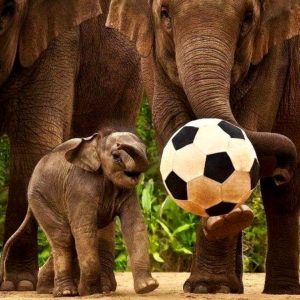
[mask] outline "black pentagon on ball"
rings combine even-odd
[[[175,149],[178,150],[190,144],[192,144],[198,131],[198,128],[190,126],[185,126],[173,137],[172,142],[174,146]]]
[[[174,198],[178,200],[187,200],[188,196],[187,195],[187,183],[179,177],[176,173],[172,171],[168,176],[165,181],[165,183],[168,189]]]
[[[217,125],[232,138],[243,139],[245,139],[244,135],[241,129],[238,127],[230,123],[225,121],[222,121]]]
[[[207,214],[210,216],[217,216],[227,214],[232,211],[236,204],[227,202],[222,202],[218,204],[209,208],[210,209],[206,209]]]
[[[207,155],[205,164],[204,175],[205,176],[220,183],[222,183],[226,181],[232,174],[235,170],[231,160],[229,156],[226,152],[219,152],[221,153],[210,154],[212,155]]]
[[[250,171],[251,185],[251,190],[255,188],[257,185],[260,178],[260,167],[258,162],[257,159],[255,159]]]

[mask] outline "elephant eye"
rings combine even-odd
[[[170,17],[169,10],[166,6],[162,6],[161,9],[161,18],[167,18],[169,19]]]
[[[250,10],[246,12],[244,18],[244,23],[252,23],[253,19],[253,11],[251,10],[250,12]]]
[[[15,6],[13,2],[11,1],[7,2],[6,2],[4,6],[0,7],[0,35],[2,35],[5,33],[12,23],[13,17],[15,13]]]
[[[249,31],[249,29],[250,29],[254,19],[254,15],[252,10],[247,10],[244,16],[244,18],[242,24],[241,33],[242,35],[246,35]]]
[[[15,6],[13,2],[8,2],[4,7],[1,12],[1,16],[4,17],[12,17],[14,15],[15,11]]]
[[[161,21],[166,31],[169,33],[172,31],[171,18],[169,10],[169,8],[165,6],[162,6],[161,9],[161,14],[160,12],[161,17]]]
[[[122,163],[122,160],[119,154],[113,153],[112,152],[113,161],[118,164]]]

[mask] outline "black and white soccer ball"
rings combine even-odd
[[[218,119],[200,119],[188,123],[178,130],[171,138],[165,147],[162,156],[160,169],[165,187],[170,195],[180,207],[195,214],[208,217],[226,214],[243,203],[248,199],[258,183],[259,179],[259,165],[256,153],[253,146],[242,129],[228,122]]]

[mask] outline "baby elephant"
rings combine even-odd
[[[122,230],[129,254],[133,273],[135,292],[140,293],[147,293],[159,287],[157,281],[151,277],[148,249],[148,240],[147,231],[136,195],[135,188],[141,174],[146,168],[148,163],[144,144],[134,134],[127,132],[117,132],[107,129],[88,138],[72,139],[60,145],[40,160],[33,173],[28,190],[29,214],[33,213],[48,239],[52,249],[55,277],[53,296],[87,295],[101,292],[100,264],[98,252],[97,230],[106,226],[114,220],[115,216],[120,216]],[[72,277],[72,250],[74,241],[80,268],[80,279],[78,289]]]

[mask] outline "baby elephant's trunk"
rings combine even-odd
[[[22,223],[18,229],[16,231],[6,242],[4,246],[1,259],[0,272],[0,283],[3,283],[1,282],[6,281],[6,261],[9,255],[9,251],[11,247],[23,231],[26,229],[32,218],[32,213],[29,206],[25,217]]]
[[[121,154],[122,160],[125,165],[127,171],[134,172],[138,172],[142,173],[143,172],[147,169],[148,165],[148,161],[147,156],[145,149],[141,143],[141,145],[137,144],[133,145],[121,144],[118,148],[121,152]]]

